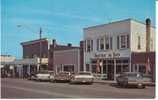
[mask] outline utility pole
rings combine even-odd
[[[40,43],[40,53],[39,57],[40,55],[39,59],[40,57],[39,61],[40,59],[39,66],[39,71],[41,68],[41,62],[42,58],[41,60],[42,56],[42,53],[41,55],[42,51],[42,44],[41,40],[42,36],[42,28],[40,27],[39,37]]]

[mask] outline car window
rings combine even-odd
[[[58,74],[62,75],[70,75],[70,73],[66,72],[62,72]]]

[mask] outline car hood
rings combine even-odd
[[[37,74],[37,77],[46,77],[50,76],[50,74]]]
[[[76,75],[75,78],[95,78],[91,75]]]

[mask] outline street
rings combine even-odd
[[[59,83],[41,82],[37,82],[24,79],[20,79],[2,78],[1,81],[1,98],[154,98],[155,96],[155,87],[148,86],[144,89],[130,88],[121,88],[107,84],[103,84],[95,83],[92,85],[71,84],[67,83]]]

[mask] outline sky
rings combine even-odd
[[[1,0],[1,27],[2,25],[1,32],[1,54],[12,55],[19,59],[22,58],[22,47],[20,44],[21,42],[33,40],[39,38],[39,30],[41,26],[43,33],[42,37],[45,37],[51,40],[56,38],[57,43],[62,44],[72,43],[72,45],[79,46],[79,42],[83,39],[83,28],[96,25],[103,24],[115,21],[131,18],[144,22],[146,18],[150,18],[153,26],[155,26],[155,0]],[[21,28],[16,26],[21,25]]]

